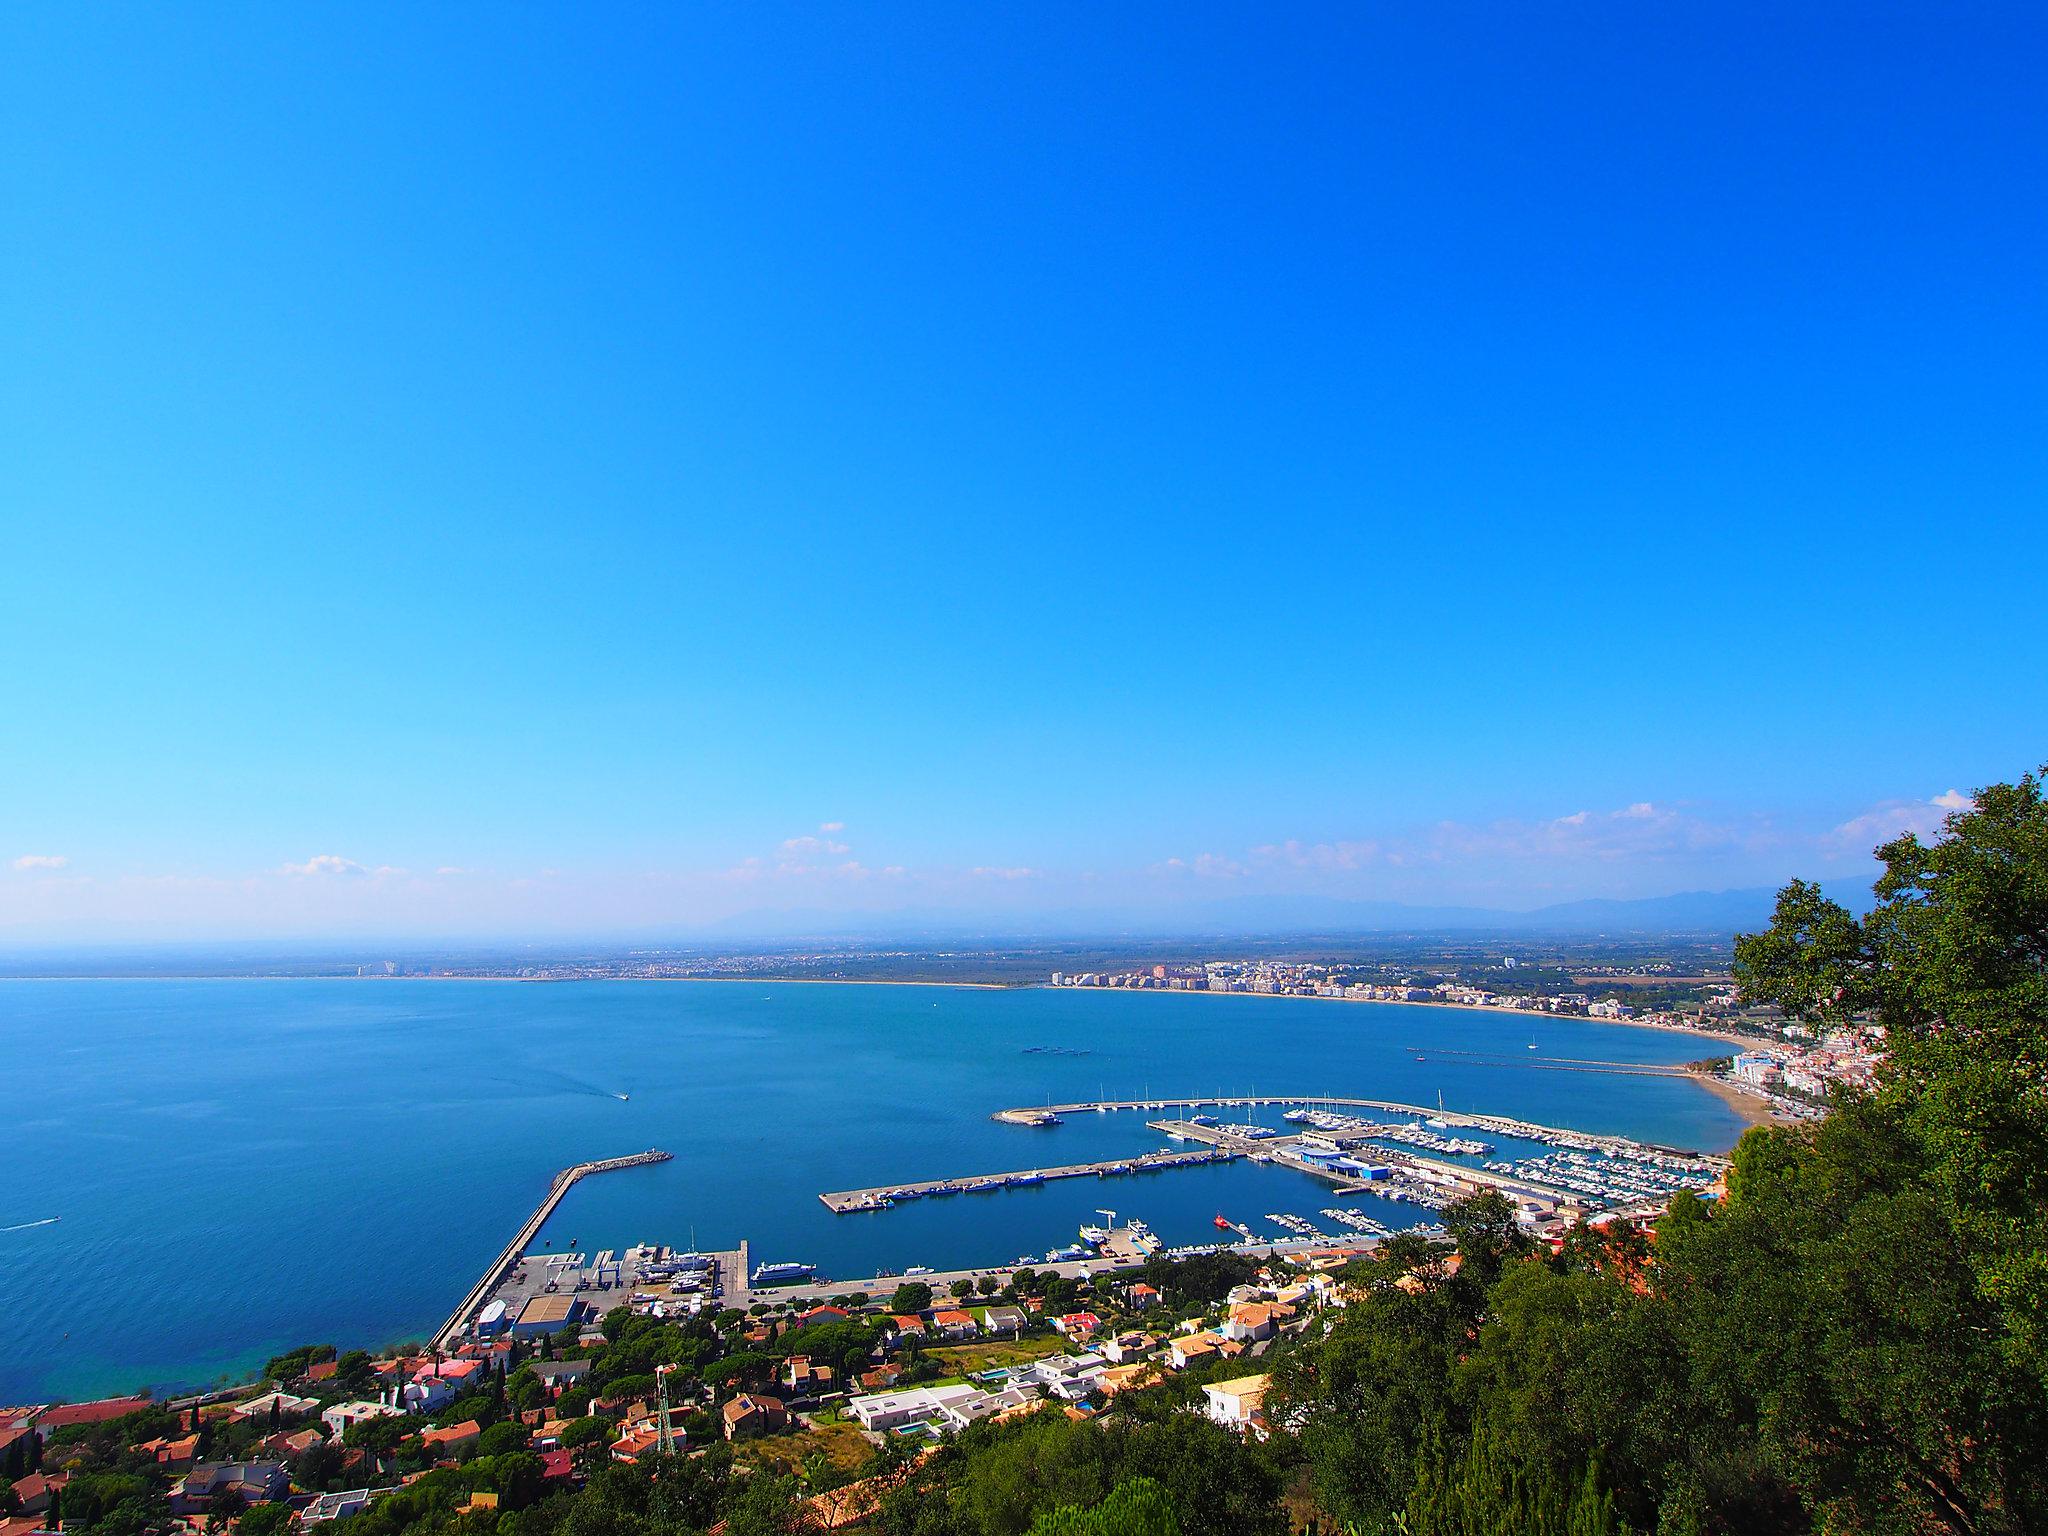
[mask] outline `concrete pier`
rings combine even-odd
[[[461,1331],[532,1242],[565,1195],[581,1179],[598,1173],[668,1161],[673,1154],[655,1148],[640,1153],[578,1164],[555,1174],[547,1195],[435,1335],[432,1347],[444,1350]]]
[[[818,1198],[837,1215],[886,1208],[891,1196],[901,1191],[908,1196],[930,1198],[993,1192],[1014,1186],[1011,1181],[1045,1182],[1086,1176],[1113,1177],[1230,1160],[1239,1154],[1219,1147],[1189,1152],[1160,1151],[1126,1158],[1027,1170],[922,1181],[907,1181],[861,1189],[821,1193]]]

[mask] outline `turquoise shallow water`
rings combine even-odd
[[[1102,1203],[1145,1218],[1170,1242],[1207,1240],[1216,1211],[1253,1222],[1268,1210],[1310,1215],[1331,1202],[1312,1179],[1246,1164],[1111,1181],[1080,1180],[834,1218],[814,1197],[822,1190],[1088,1160],[1162,1145],[1138,1114],[1084,1115],[1042,1132],[995,1124],[989,1114],[1013,1104],[1115,1097],[1263,1092],[1350,1094],[1446,1105],[1708,1149],[1730,1146],[1741,1123],[1719,1100],[1683,1080],[1531,1070],[1518,1054],[1666,1063],[1713,1053],[1700,1038],[1618,1026],[1410,1006],[1136,993],[769,984],[272,981],[109,981],[0,984],[0,1080],[8,1084],[12,1154],[0,1205],[0,1403],[207,1381],[309,1339],[372,1346],[430,1332],[539,1199],[553,1170],[580,1160],[660,1145],[674,1162],[586,1180],[563,1202],[544,1237],[590,1249],[647,1240],[726,1247],[746,1236],[760,1259],[804,1259],[832,1273],[992,1264],[1066,1243]]]

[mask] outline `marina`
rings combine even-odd
[[[1196,1150],[1163,1150],[1121,1158],[824,1192],[817,1197],[833,1214],[857,1214],[964,1194],[993,1194],[1079,1178],[1101,1179],[1242,1161],[1288,1169],[1327,1182],[1337,1195],[1362,1195],[1437,1212],[1465,1195],[1491,1189],[1508,1196],[1530,1220],[1662,1202],[1680,1189],[1705,1187],[1726,1167],[1722,1159],[1492,1116],[1326,1097],[1313,1100],[1149,1100],[1001,1112],[1003,1123],[1040,1128],[1064,1114],[1174,1106],[1193,1111],[1186,1117],[1145,1122],[1170,1140],[1202,1143]],[[660,1315],[685,1315],[713,1305],[743,1307],[766,1293],[788,1301],[885,1290],[899,1277],[885,1273],[860,1281],[832,1281],[809,1261],[777,1260],[749,1268],[749,1245],[709,1255],[641,1244],[624,1252],[530,1254],[527,1249],[570,1187],[590,1174],[666,1160],[669,1154],[651,1151],[572,1167],[557,1175],[546,1198],[435,1338],[444,1347],[468,1330],[532,1332],[575,1323],[622,1303]],[[909,1272],[944,1284],[1038,1264],[1081,1278],[1097,1268],[1137,1264],[1162,1251],[1170,1257],[1220,1250],[1268,1254],[1344,1248],[1361,1251],[1398,1230],[1361,1211],[1329,1205],[1318,1213],[1343,1233],[1341,1237],[1299,1214],[1267,1211],[1262,1219],[1287,1235],[1271,1240],[1217,1211],[1217,1240],[1167,1249],[1145,1222],[1103,1207],[1101,1224],[1083,1222],[1076,1242],[992,1268],[942,1272],[921,1266]],[[1301,1129],[1285,1132],[1252,1122],[1222,1124],[1205,1110],[1292,1105],[1282,1118]],[[1494,1157],[1495,1143],[1451,1132],[1472,1130],[1547,1147],[1538,1155]],[[1338,1110],[1339,1104],[1407,1117],[1367,1120]],[[1430,1222],[1407,1230],[1434,1236],[1443,1229]]]

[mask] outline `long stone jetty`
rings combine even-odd
[[[459,1333],[544,1226],[570,1188],[585,1177],[605,1172],[669,1161],[673,1155],[657,1148],[638,1153],[577,1164],[554,1175],[547,1195],[434,1336],[433,1346],[443,1350]]]
[[[1087,1176],[1107,1177],[1159,1171],[1169,1168],[1233,1160],[1239,1153],[1221,1148],[1206,1148],[1196,1151],[1159,1151],[1117,1159],[1012,1172],[898,1183],[853,1190],[820,1193],[819,1199],[836,1214],[881,1210],[898,1199],[993,1192],[1012,1187],[1026,1187],[1049,1181]]]

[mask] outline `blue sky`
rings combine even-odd
[[[296,6],[140,11],[40,6],[0,15],[0,323],[0,938],[678,930],[758,907],[1028,912],[1278,891],[1517,906],[1862,872],[1877,831],[1938,818],[1935,801],[2042,760],[2048,144],[2037,93],[2048,28],[2039,9],[1585,8],[1542,18],[1459,7],[1306,9],[598,8],[597,13]]]

